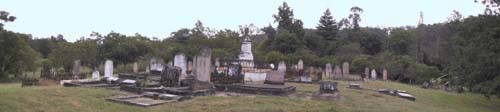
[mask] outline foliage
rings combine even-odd
[[[317,33],[322,36],[324,40],[334,40],[335,37],[339,29],[335,20],[331,15],[331,13],[329,9],[327,9],[324,13],[324,15],[320,17],[319,23],[317,27]]]
[[[30,37],[29,35],[17,33],[11,32],[13,31],[0,30],[0,79],[8,78],[9,75],[12,75],[16,77],[20,76],[23,72],[32,71],[36,70],[37,65],[36,63],[39,58],[39,54],[32,49],[27,42]]]

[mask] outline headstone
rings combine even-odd
[[[108,78],[113,76],[113,61],[110,60],[106,60],[105,64],[104,77],[108,77]]]
[[[383,74],[383,80],[386,81],[387,79],[387,71],[384,67]]]
[[[95,70],[92,74],[92,79],[97,80],[101,79],[100,78],[100,75],[99,71]]]
[[[187,73],[188,71],[189,73],[192,72],[193,68],[193,62],[192,61],[188,61],[187,69]]]
[[[50,77],[54,77],[57,76],[57,72],[55,68],[51,68],[50,71]]]
[[[187,74],[187,61],[186,56],[182,53],[178,54],[174,57],[174,66],[182,68],[181,69],[180,80],[182,80],[186,78]]]
[[[324,93],[333,93],[338,92],[337,84],[339,83],[336,82],[321,82],[320,84],[320,88],[319,93],[323,94]]]
[[[150,61],[150,71],[154,71],[159,72],[163,71],[164,68],[162,64],[163,62],[161,59],[157,58],[152,58]]]
[[[302,59],[298,61],[297,68],[299,70],[303,70],[304,68],[303,60]]]
[[[220,67],[221,66],[220,63],[219,58],[216,58],[215,61],[215,66]]]
[[[349,69],[350,71],[349,64],[350,63],[344,62],[342,68],[343,77],[344,76],[346,76],[350,74]]]
[[[331,80],[332,78],[333,80],[333,74],[332,67],[330,63],[327,63],[325,66],[325,74],[326,78]]]
[[[194,69],[193,72],[194,75],[196,80],[207,82],[210,82],[210,76],[211,60],[212,50],[209,48],[203,48],[200,53],[202,53],[201,54],[194,57],[193,66]]]
[[[272,63],[269,65],[272,70],[274,70],[275,67],[273,63]]]
[[[75,60],[73,64],[72,72],[74,80],[75,79],[79,79],[80,77],[80,67],[81,65],[80,60]]]
[[[138,73],[139,69],[138,64],[139,63],[135,62],[133,64],[133,71],[134,73]]]
[[[372,69],[371,73],[371,77],[374,81],[375,80],[377,79],[377,75],[375,69]]]
[[[337,65],[336,64],[334,71],[334,79],[341,79],[342,77],[342,72],[339,66]]]
[[[284,85],[284,79],[285,73],[280,71],[278,71],[272,70],[274,71],[269,71],[266,76],[265,82],[263,83],[268,84]]]
[[[370,71],[368,67],[365,67],[364,76],[365,74],[364,78],[366,79],[369,79]]]
[[[284,61],[280,61],[282,62],[279,62],[278,67],[278,71],[281,72],[285,73],[286,71],[286,65]]]

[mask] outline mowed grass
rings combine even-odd
[[[310,112],[324,111],[327,112],[337,111],[368,112],[391,112],[395,111],[422,112],[498,112],[500,109],[500,99],[495,97],[489,100],[481,95],[468,93],[462,94],[450,93],[439,90],[421,89],[420,87],[407,85],[398,83],[378,81],[360,82],[354,82],[362,84],[363,90],[355,90],[345,88],[349,82],[345,81],[340,81],[339,87],[341,96],[339,100],[335,101],[325,101],[311,100],[307,97],[318,90],[319,85],[313,84],[287,83],[297,87],[296,97],[260,96],[211,96],[197,97],[191,100],[181,102],[164,104],[159,106],[145,108],[106,101],[105,98],[116,94],[121,94],[119,91],[113,90],[94,88],[65,87],[59,86],[44,86],[20,88],[20,84],[16,83],[4,84],[0,84],[0,112],[102,112],[167,112],[172,111],[177,112],[190,111],[197,112],[270,112]],[[418,98],[416,101],[411,101],[392,96],[385,95],[375,92],[379,88],[386,88],[406,90]]]

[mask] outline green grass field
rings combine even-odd
[[[248,111],[271,112],[291,111],[295,112],[320,111],[332,112],[330,111],[377,112],[391,112],[395,111],[420,112],[498,112],[500,109],[500,99],[495,97],[489,100],[481,95],[468,93],[462,94],[450,93],[439,90],[421,89],[420,87],[407,85],[398,83],[377,81],[359,82],[365,90],[354,90],[345,88],[348,82],[340,81],[339,89],[340,89],[341,98],[336,101],[321,101],[313,100],[303,97],[252,96],[213,96],[197,97],[191,100],[181,102],[164,104],[159,106],[145,108],[110,102],[105,100],[106,97],[116,94],[121,94],[118,91],[112,90],[93,88],[79,88],[56,86],[44,86],[20,88],[20,84],[16,83],[0,84],[0,112],[105,112],[140,112],[144,111],[163,112],[173,111],[178,112],[188,111],[201,112],[209,111],[214,112],[243,112]],[[380,94],[374,90],[379,88],[384,88],[401,89],[406,90],[418,98],[416,101],[411,101],[392,96]],[[297,87],[296,96],[307,96],[318,90],[319,85],[310,84],[287,83]]]

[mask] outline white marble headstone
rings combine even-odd
[[[187,60],[185,55],[181,53],[179,54],[177,54],[174,58],[174,66],[179,67],[182,69],[180,77],[179,77],[181,80],[186,78],[187,74],[186,75],[187,67]]]
[[[299,70],[303,70],[304,68],[303,60],[302,59],[298,61],[297,68]]]
[[[286,65],[284,61],[280,61],[282,62],[279,62],[278,67],[278,71],[284,73],[286,72]]]
[[[105,64],[104,77],[108,77],[108,78],[113,76],[113,67],[114,69],[113,65],[113,61],[109,60],[106,60]]]
[[[377,79],[377,75],[375,69],[372,69],[371,73],[371,77],[374,81],[375,80]]]
[[[101,79],[100,78],[100,74],[99,71],[95,70],[96,71],[92,72],[92,79],[97,80]]]

